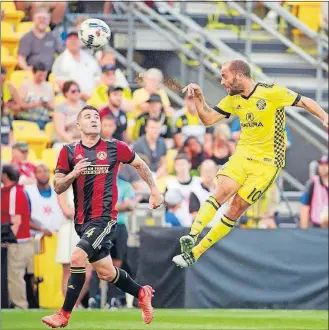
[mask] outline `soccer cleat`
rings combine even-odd
[[[63,328],[67,326],[68,325],[69,317],[66,316],[62,310],[61,310],[50,316],[46,316],[42,318],[42,322],[46,324],[48,326],[52,328]]]
[[[196,242],[196,240],[193,236],[189,235],[185,235],[180,238],[181,252],[184,253],[190,253]]]
[[[192,265],[196,262],[195,257],[194,257],[192,252],[188,252],[190,253],[185,253],[175,256],[172,260],[178,267],[185,268]]]
[[[144,286],[139,290],[138,302],[142,312],[143,321],[147,324],[151,323],[153,316],[154,311],[151,303],[153,296],[154,291],[152,287],[150,286]]]

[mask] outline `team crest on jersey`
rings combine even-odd
[[[258,109],[260,110],[264,110],[266,107],[266,101],[262,99],[261,99],[259,100],[258,100],[256,104]]]
[[[107,156],[106,152],[102,151],[101,151],[97,153],[97,158],[100,160],[104,160],[108,157]]]

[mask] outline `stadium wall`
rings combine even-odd
[[[148,228],[144,227],[141,231],[137,278],[140,282],[154,285],[155,295],[154,305],[158,308],[261,308],[284,309],[313,309],[328,310],[328,231],[320,229],[301,230],[297,229],[258,230],[235,229],[229,236],[209,250],[194,266],[184,270],[176,268],[170,259],[179,252],[178,238],[182,235],[187,233],[186,229],[176,228]]]

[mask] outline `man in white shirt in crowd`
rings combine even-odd
[[[191,176],[190,172],[191,166],[191,162],[185,154],[178,154],[175,159],[174,166],[175,173],[175,177],[168,181],[166,190],[177,190],[181,192],[183,197],[183,200],[180,207],[176,212],[182,220],[182,226],[190,226],[192,222],[192,217],[189,211],[189,202],[191,191],[198,189],[195,187],[200,187],[200,178],[195,176]]]
[[[52,185],[49,184],[50,172],[47,166],[43,164],[39,164],[36,169],[36,184],[26,186],[26,191],[29,197],[31,208],[31,224],[30,226],[33,231],[33,234],[40,232],[47,236],[51,236],[53,232],[58,232],[61,222],[64,217],[58,202],[57,196]]]
[[[202,204],[206,201],[209,196],[215,189],[215,182],[214,178],[218,170],[216,163],[212,160],[205,160],[200,167],[200,176],[201,180],[195,185],[194,185],[190,195],[189,204],[189,211],[193,219],[193,221]],[[225,210],[225,203],[222,208],[218,210],[216,215],[212,221],[208,225],[208,227],[212,227],[213,223],[217,221],[221,216]]]
[[[89,99],[96,85],[96,78],[101,75],[101,69],[96,59],[84,50],[81,49],[82,44],[78,37],[78,33],[74,31],[69,33],[66,40],[66,50],[56,59],[52,68],[52,72],[60,89],[62,89],[63,83],[68,80],[73,80],[79,85],[82,93],[81,96],[86,102]]]

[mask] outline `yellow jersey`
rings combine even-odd
[[[296,105],[302,96],[284,87],[274,84],[257,83],[251,93],[247,96],[237,95],[224,97],[213,109],[229,118],[231,114],[239,117],[241,128],[241,134],[235,153],[276,167],[285,167],[285,155],[287,140],[285,129],[285,120],[286,120],[284,107]]]

